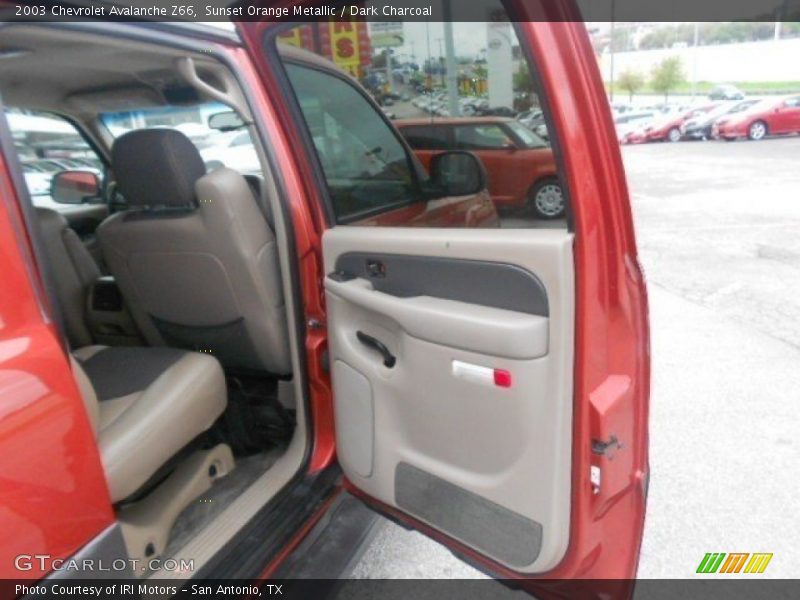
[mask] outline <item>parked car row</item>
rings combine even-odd
[[[514,118],[518,113],[512,108],[505,106],[490,106],[488,99],[476,96],[467,96],[458,98],[459,115],[468,117],[475,116],[492,116]],[[447,117],[452,116],[449,106],[449,99],[446,92],[441,91],[430,94],[423,94],[416,97],[412,100],[412,104],[425,112],[435,116]]]
[[[748,99],[708,103],[683,110],[675,110],[665,114],[655,110],[644,110],[637,112],[624,112],[615,116],[615,124],[620,144],[632,144],[659,141],[677,142],[683,140],[723,139],[730,141],[741,138],[759,140],[769,135],[800,133],[800,94],[792,96],[760,100]]]

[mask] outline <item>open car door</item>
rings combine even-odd
[[[567,231],[528,231],[336,227],[323,235],[330,347],[338,457],[347,478],[358,491],[447,534],[473,550],[521,573],[543,572],[554,568],[566,553],[570,527],[574,313],[573,237]]]
[[[507,7],[509,14],[539,16],[540,23],[515,23],[524,52],[534,57],[550,116],[551,139],[558,145],[563,180],[570,191],[571,226],[527,229],[446,227],[434,219],[423,227],[405,226],[402,214],[417,211],[418,203],[382,209],[380,187],[359,187],[357,201],[376,201],[368,219],[338,218],[336,200],[317,241],[322,254],[317,274],[324,283],[337,456],[350,489],[372,506],[425,533],[497,576],[559,579],[634,578],[643,528],[647,475],[648,328],[645,287],[638,265],[624,174],[609,109],[585,27],[567,9],[548,2],[551,22],[542,22],[542,7],[531,1]],[[331,176],[337,166],[330,154],[353,138],[381,129],[380,143],[364,142],[371,156],[394,152],[393,127],[355,81],[329,74],[321,64],[278,56],[276,37],[302,39],[283,24],[241,22],[238,26],[266,91],[276,102],[271,120],[284,126],[282,139],[294,161],[287,179],[306,191],[308,206],[336,195],[345,175]],[[432,218],[447,207],[423,202],[420,210]],[[339,136],[326,146],[326,128],[338,122]],[[338,113],[335,100],[341,86],[347,101]],[[328,188],[309,192],[309,182],[325,182]]]

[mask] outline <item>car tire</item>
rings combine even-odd
[[[550,220],[562,217],[565,213],[566,204],[561,185],[557,179],[553,178],[546,178],[536,183],[530,190],[528,194],[528,205],[532,213],[538,218],[544,220]]]
[[[763,139],[768,133],[767,124],[761,120],[757,120],[750,124],[748,128],[748,138],[755,141]]]
[[[668,131],[666,136],[666,140],[673,143],[680,141],[682,136],[680,131],[677,127],[673,127]]]

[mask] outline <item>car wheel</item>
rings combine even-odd
[[[748,138],[751,140],[761,140],[767,135],[768,131],[766,123],[760,120],[754,122],[749,126],[748,131]]]
[[[561,185],[556,179],[545,179],[535,184],[529,193],[529,205],[533,213],[540,219],[555,219],[564,215],[565,211],[565,202]]]
[[[667,140],[671,142],[677,142],[681,140],[681,134],[679,129],[673,126],[667,133]]]

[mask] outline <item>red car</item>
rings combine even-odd
[[[512,119],[497,117],[467,117],[463,118],[407,119],[394,122],[424,165],[428,167],[433,157],[447,150],[466,150],[474,153],[481,159],[488,172],[491,198],[498,209],[527,209],[539,218],[548,219],[563,217],[565,210],[564,196],[559,182],[553,153],[548,144],[524,125]]]
[[[192,23],[4,22],[2,44],[13,49],[0,60],[0,398],[0,574],[3,598],[28,594],[8,581],[63,585],[70,576],[157,577],[162,597],[190,583],[232,578],[265,586],[275,577],[331,577],[347,565],[379,512],[425,534],[498,578],[513,578],[538,597],[631,596],[642,537],[648,481],[649,328],[645,282],[640,271],[626,180],[611,116],[587,31],[569,2],[547,3],[548,23],[530,2],[509,2],[524,53],[537,57],[536,65],[571,219],[560,227],[500,228],[479,160],[467,151],[442,152],[425,168],[364,88],[338,66],[298,46],[320,38],[277,19],[236,23],[238,35]],[[104,175],[58,174],[51,198],[31,200],[19,155],[54,148],[100,161]],[[199,150],[247,131],[262,172],[245,176],[232,164],[207,166]],[[59,122],[33,136],[8,129],[5,107]],[[298,26],[328,28],[339,25],[326,21]],[[291,10],[292,2],[258,4]]]
[[[739,138],[747,138],[753,140],[759,140],[769,135],[800,133],[800,96],[792,96],[784,98],[765,100],[755,105],[751,108],[741,113],[737,113],[722,119],[716,123],[712,132],[712,136],[730,141]]]
[[[715,108],[718,104],[714,103],[701,107],[691,109],[675,115],[668,115],[647,126],[644,130],[643,135],[643,141],[649,142],[656,141],[662,141],[677,142],[682,139],[681,126],[688,120],[701,115]]]

